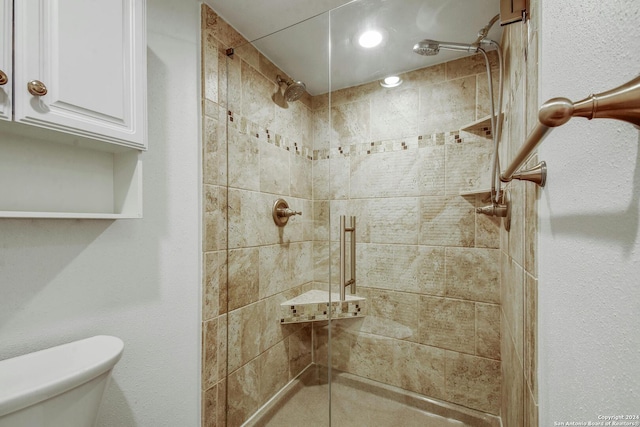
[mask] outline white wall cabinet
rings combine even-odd
[[[12,74],[13,70],[12,57],[12,0],[0,0],[0,120],[11,120],[12,114]]]
[[[13,96],[14,120],[140,149],[146,149],[145,97],[146,75],[146,57],[144,3],[139,0],[20,0],[14,2],[14,91]],[[32,80],[42,82],[47,91],[45,95],[36,95],[27,87]]]
[[[138,159],[139,150],[147,150],[146,89],[146,0],[0,0],[0,67],[9,79],[0,89],[0,183],[0,217],[141,218],[141,163]],[[45,133],[36,128],[49,129]],[[3,124],[1,120],[15,122]]]

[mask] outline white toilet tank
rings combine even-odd
[[[0,361],[0,427],[91,427],[95,425],[99,407],[110,378],[111,370],[121,357],[124,345],[121,339],[110,336],[95,336],[89,338],[9,359]]]

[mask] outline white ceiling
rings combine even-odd
[[[499,12],[499,0],[271,0],[267,1],[247,0],[205,0],[209,5],[283,71],[295,79],[303,81],[312,95],[326,93],[330,87],[334,90],[380,79],[386,76],[433,65],[464,56],[464,52],[441,51],[437,56],[421,56],[412,52],[413,45],[423,39],[469,43],[475,40],[478,32]],[[363,49],[353,42],[360,32],[371,27],[382,29],[386,38],[381,46],[371,49]],[[501,33],[500,25],[496,22],[488,37],[499,41]]]

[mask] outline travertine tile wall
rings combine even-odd
[[[240,425],[274,394],[311,363],[311,325],[279,325],[279,303],[308,290],[313,278],[312,255],[312,195],[311,174],[312,118],[310,96],[283,109],[270,99],[277,92],[276,74],[285,76],[207,6],[202,5],[202,52],[204,147],[203,160],[204,213],[203,356],[203,426]],[[271,209],[276,199],[281,197],[287,200],[291,208],[303,212],[302,217],[291,218],[286,228],[278,228],[273,222]],[[235,54],[227,59],[225,52],[228,47],[235,47]]]
[[[338,283],[338,216],[342,214],[357,216],[357,259],[358,295],[368,298],[368,316],[363,320],[339,320],[332,334],[332,366],[344,371],[493,414],[499,414],[501,373],[500,340],[499,233],[497,220],[475,214],[474,208],[483,204],[486,194],[464,196],[460,193],[489,187],[492,141],[487,131],[471,132],[460,131],[461,127],[487,115],[490,110],[484,59],[479,55],[403,74],[404,84],[396,89],[383,89],[377,82],[333,92],[330,107],[327,95],[314,97],[315,131],[313,182],[314,197],[316,286],[327,287],[328,259],[332,260],[332,283]],[[314,326],[316,337],[315,362],[327,363],[327,328]],[[492,56],[494,74],[497,79],[496,56]]]
[[[537,237],[537,202],[539,190],[536,184],[514,181],[505,188],[512,193],[512,224],[510,232],[501,231],[501,304],[502,332],[501,336],[503,389],[501,416],[505,426],[538,426],[537,364],[537,268],[536,259]],[[505,27],[502,41],[505,54],[506,75],[505,88],[505,123],[501,156],[503,168],[506,167],[537,122],[538,98],[538,0],[530,0],[528,18],[525,22],[517,23]],[[533,157],[528,166],[534,166],[538,159]]]

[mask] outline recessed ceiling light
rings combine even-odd
[[[380,85],[383,87],[387,88],[391,88],[396,87],[402,84],[402,79],[398,76],[389,76],[380,81]]]
[[[359,36],[358,41],[359,45],[365,48],[372,48],[379,45],[383,41],[383,36],[381,32],[376,30],[370,30],[366,31]]]

